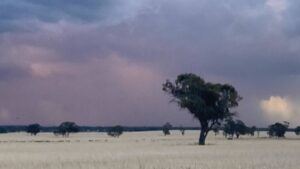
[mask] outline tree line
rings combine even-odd
[[[186,130],[199,130],[199,128],[193,127],[184,127],[180,126],[178,127],[174,127],[168,122],[163,125],[164,126],[158,127],[125,127],[118,125],[110,127],[89,127],[85,126],[80,128],[75,122],[63,122],[57,127],[51,127],[53,134],[56,136],[68,137],[71,133],[84,132],[106,132],[110,136],[114,137],[118,137],[123,134],[124,131],[162,131],[163,135],[167,136],[171,134],[171,130],[178,130],[184,136]],[[224,137],[231,140],[235,137],[237,139],[242,135],[248,135],[253,136],[255,135],[259,136],[260,131],[266,131],[269,137],[276,138],[280,138],[285,137],[285,133],[288,131],[293,131],[296,135],[300,135],[300,126],[293,129],[289,128],[289,122],[284,122],[282,123],[278,122],[271,125],[268,128],[260,129],[255,126],[247,126],[243,121],[239,120],[228,119],[221,125],[216,125],[212,127],[212,131],[217,135],[222,131]],[[25,127],[20,127],[20,131],[25,131],[31,135],[34,136],[41,132],[43,127],[39,124],[35,123],[36,124],[31,124]],[[0,133],[9,133],[4,127],[0,127]],[[88,129],[92,128],[95,130],[85,130]]]

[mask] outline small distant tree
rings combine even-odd
[[[40,131],[40,125],[36,123],[37,124],[31,124],[27,126],[26,132],[32,134],[30,135],[34,135],[34,136],[38,134]]]
[[[257,131],[257,127],[255,126],[251,126],[253,127],[248,127],[247,132],[249,135],[254,136],[256,131]]]
[[[212,129],[215,124],[220,123],[225,119],[234,115],[231,111],[231,109],[238,106],[238,102],[242,99],[237,92],[234,87],[228,84],[223,84],[206,82],[200,77],[194,74],[191,73],[187,74],[182,74],[178,75],[174,83],[168,80],[163,84],[163,91],[171,95],[174,98],[170,101],[178,104],[180,108],[187,109],[189,113],[191,113],[199,122],[201,126],[200,135],[198,143],[200,145],[205,145],[205,141],[208,134]]]
[[[235,134],[236,136],[237,140],[240,136],[240,135],[244,135],[247,134],[249,128],[245,125],[243,121],[239,120],[237,120],[235,121],[231,119],[227,119],[225,124],[224,125],[224,132],[223,130],[225,137],[230,136],[227,138],[232,139]]]
[[[223,132],[224,136],[229,139],[232,139],[235,133],[235,121],[231,119],[227,119],[224,125]]]
[[[163,125],[162,130],[164,135],[167,136],[165,135],[170,135],[171,134],[170,131],[172,127],[172,125],[171,124],[167,122],[167,123]]]
[[[274,124],[269,126],[268,133],[269,136],[271,137],[275,137],[279,138],[284,137],[287,130],[288,130],[289,124],[288,122],[280,123],[278,122]]]
[[[300,126],[299,126],[294,129],[296,130],[294,130],[296,135],[300,135]]]
[[[109,130],[108,128],[107,134],[110,136],[115,137],[120,137],[118,136],[122,135],[123,131],[124,130],[122,126],[118,125],[113,127],[112,126]]]
[[[57,135],[61,135],[65,137],[68,137],[70,133],[76,133],[80,131],[80,129],[78,125],[74,122],[70,122],[66,121],[68,122],[64,122],[59,125],[57,129],[57,130],[54,131],[54,134]]]
[[[238,137],[239,139],[240,135],[245,135],[247,132],[248,127],[245,125],[243,121],[239,120],[238,119],[235,123],[235,133],[237,139]]]
[[[179,129],[181,134],[184,135],[185,135],[185,128],[181,126],[180,127]]]

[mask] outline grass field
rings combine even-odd
[[[210,135],[207,141],[207,146],[197,146],[198,131],[187,131],[185,136],[181,136],[178,131],[172,131],[172,136],[163,136],[161,132],[139,132],[125,133],[119,138],[112,138],[103,133],[81,133],[72,135],[68,138],[56,137],[51,133],[43,133],[37,136],[32,136],[22,133],[6,134],[0,135],[0,169],[102,169],[196,169],[300,169],[300,140],[293,133],[287,134],[288,139],[269,139],[261,133],[261,138],[251,137],[244,137],[239,140],[227,140],[221,135],[218,136]]]

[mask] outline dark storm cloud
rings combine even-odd
[[[50,0],[52,1],[44,0],[4,0],[0,2],[0,32],[9,32],[18,30],[33,31],[38,27],[35,22],[39,22],[54,23],[64,20],[76,22],[87,23],[95,22],[107,24],[108,23],[117,23],[125,18],[133,17],[136,13],[140,4],[139,2],[134,2],[131,0],[126,1],[118,0],[63,0],[65,1],[57,0]]]
[[[287,33],[291,36],[289,37],[299,38],[300,32],[300,19],[298,18],[299,14],[299,10],[300,2],[296,0],[288,0],[290,1],[286,1],[286,10],[283,14],[284,20],[284,26],[286,33]]]
[[[298,26],[298,0],[287,1],[283,0],[281,4],[273,0],[253,0],[249,1],[231,0],[146,0],[134,1],[110,0],[66,1],[26,0],[22,1],[8,0],[0,2],[0,31],[7,32],[0,35],[1,62],[13,65],[3,69],[3,76],[18,77],[20,72],[28,72],[21,82],[0,87],[8,98],[0,97],[0,107],[15,115],[21,116],[20,112],[26,112],[23,122],[28,122],[32,116],[44,123],[57,123],[60,119],[73,120],[86,124],[101,124],[159,125],[167,121],[177,124],[194,125],[188,113],[179,111],[175,105],[168,104],[169,97],[165,96],[161,90],[161,83],[168,78],[175,78],[178,73],[193,72],[208,80],[233,84],[244,98],[238,110],[240,118],[250,124],[266,126],[269,119],[263,116],[260,107],[260,102],[272,96],[287,96],[296,102],[300,100],[300,96],[295,93],[299,87],[300,63],[300,41],[297,34]]]

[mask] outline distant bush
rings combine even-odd
[[[281,138],[279,137],[284,137],[287,130],[288,130],[289,124],[288,122],[284,122],[283,124],[278,122],[274,124],[269,126],[268,133],[269,136],[272,137],[276,137]]]
[[[300,135],[300,126],[299,126],[294,129],[296,130],[294,130],[296,135]]]
[[[184,135],[185,135],[185,128],[181,126],[179,128],[181,134]]]
[[[78,125],[74,122],[64,122],[60,124],[57,129],[53,132],[55,136],[61,135],[65,137],[68,137],[70,133],[75,133],[80,131],[80,129]]]
[[[36,123],[37,124],[32,124],[28,125],[27,129],[26,130],[27,133],[31,133],[30,134],[35,136],[36,135],[40,132],[40,125]]]
[[[167,123],[163,125],[162,130],[164,135],[167,136],[165,135],[170,135],[171,134],[170,131],[171,127],[172,129],[172,125],[171,124],[167,122]]]
[[[112,127],[108,129],[107,134],[110,136],[114,137],[118,137],[123,134],[123,130],[124,130],[122,126],[117,125],[117,126]]]

